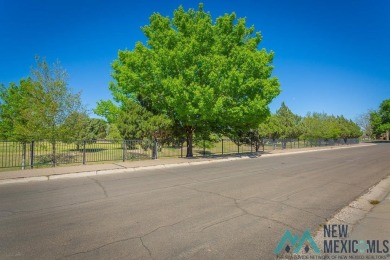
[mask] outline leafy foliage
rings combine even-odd
[[[169,129],[171,125],[171,121],[166,116],[162,115],[154,115],[150,112],[140,105],[132,101],[127,101],[119,112],[119,116],[117,122],[117,126],[119,131],[122,138],[127,140],[136,139],[142,139],[145,137],[156,139],[159,137],[163,137]]]
[[[108,126],[107,135],[107,139],[109,140],[113,140],[117,141],[119,140],[123,140],[117,127],[116,124],[109,124]]]
[[[167,116],[174,124],[174,128],[186,134],[188,141],[187,156],[192,156],[192,137],[194,132],[200,133],[204,131],[217,133],[242,130],[246,131],[255,127],[269,115],[268,105],[280,92],[278,79],[271,77],[273,67],[270,65],[273,58],[273,52],[268,52],[264,49],[258,51],[258,46],[261,41],[261,36],[259,32],[255,33],[254,27],[246,27],[246,19],[237,19],[234,13],[218,17],[214,24],[209,13],[205,12],[201,3],[198,10],[190,9],[186,11],[181,7],[174,11],[173,18],[165,17],[155,12],[150,18],[150,24],[141,28],[148,40],[146,45],[138,41],[133,51],[119,51],[118,58],[112,65],[114,71],[112,75],[115,81],[110,87],[114,100],[122,105],[129,101],[133,101],[152,114]],[[108,119],[113,118],[112,114],[105,114],[111,109],[109,104],[102,100],[98,106],[97,111]],[[127,129],[132,137],[140,134],[136,131]],[[136,120],[129,118],[127,122]],[[118,128],[124,130],[118,123]]]
[[[66,139],[72,135],[72,131],[69,131],[64,125],[66,121],[76,113],[80,114],[84,113],[85,109],[82,105],[79,93],[73,94],[67,83],[67,75],[58,62],[49,67],[45,59],[36,57],[37,66],[31,70],[31,77],[20,80],[19,85],[12,83],[8,88],[3,86],[0,91],[0,126],[2,138],[25,142],[31,140],[47,139],[53,142],[59,139]],[[78,117],[74,117],[73,124],[77,124],[82,119]]]
[[[380,105],[378,111],[372,111],[370,114],[370,120],[373,130],[374,134],[378,137],[383,133],[387,132],[387,134],[390,130],[390,99],[385,99]]]
[[[301,125],[300,123],[302,118],[295,114],[288,108],[284,102],[282,102],[281,106],[276,112],[276,114],[271,117],[270,123],[273,130],[272,135],[273,138],[279,138],[283,139],[290,138],[298,138],[302,133]]]
[[[306,139],[322,139],[326,140],[344,138],[342,139],[353,138],[357,138],[361,136],[361,131],[359,126],[351,120],[347,120],[342,116],[330,116],[324,113],[312,113],[314,114],[309,114],[304,118],[302,123],[304,128],[304,131],[302,137]]]

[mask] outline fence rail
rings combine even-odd
[[[94,163],[94,162],[135,160],[152,159],[172,157],[186,157],[187,145],[185,141],[179,140],[173,140],[159,143],[145,139],[143,140],[125,140],[121,141],[107,140],[95,140],[66,142],[60,141],[53,142],[45,141],[20,142],[8,141],[0,141],[0,168],[14,168],[18,167],[23,169],[41,167],[53,167],[61,165]],[[347,139],[325,140],[320,139],[312,140],[287,139],[279,140],[266,139],[254,141],[247,139],[235,142],[229,139],[223,138],[212,142],[204,140],[194,140],[193,151],[194,156],[206,156],[247,153],[256,152],[260,150],[290,149],[320,146],[328,146],[352,144],[358,143],[359,139]]]

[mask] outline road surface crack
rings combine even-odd
[[[95,248],[93,248],[89,250],[77,252],[72,254],[68,255],[58,258],[56,258],[57,260],[72,257],[77,255],[84,254],[98,250],[105,247],[116,243],[123,242],[136,239],[140,239],[140,237],[129,237],[131,238],[127,238],[114,241],[110,242]]]
[[[90,179],[94,181],[102,190],[106,198],[108,198],[108,196],[107,192],[105,188],[99,181],[100,180],[95,179],[91,177],[87,177]]]
[[[255,196],[257,197],[250,197],[244,200],[246,201],[254,198],[258,198],[263,200],[266,201],[283,205],[301,211],[305,212],[322,219],[326,220],[326,218],[308,210],[306,210],[311,208],[302,208],[296,207],[286,203],[283,201],[276,201],[272,199],[270,199],[259,197]],[[255,201],[254,203],[256,203]]]
[[[149,255],[151,259],[154,259],[151,252],[149,248],[145,245],[142,237],[139,238],[141,242],[143,247],[147,250]]]
[[[231,217],[227,219],[225,219],[216,223],[203,227],[200,232],[204,232],[203,231],[217,225],[227,222],[233,219],[238,218],[247,214],[243,213],[242,214],[232,217]]]
[[[63,259],[71,257],[77,255],[84,254],[98,250],[107,246],[113,245],[113,244],[127,241],[137,239],[141,242],[142,246],[146,249],[151,259],[154,259],[152,255],[151,250],[146,245],[143,239],[147,236],[155,232],[160,229],[168,227],[172,227],[190,218],[186,218],[172,224],[162,226],[158,227],[147,233],[141,236],[135,236],[118,240],[107,243],[89,250],[77,252],[69,255],[67,255],[56,259]]]
[[[286,226],[292,229],[298,231],[302,231],[288,224],[275,219],[270,218],[265,216],[257,215],[248,211],[241,206],[240,206],[238,201],[240,200],[233,197],[228,196],[218,193],[209,191],[201,190],[195,188],[191,188],[186,186],[182,186],[185,188],[196,191],[202,193],[206,193],[222,197],[226,199],[231,200],[234,204],[236,208],[243,212],[242,216],[243,215],[249,215],[254,217],[258,219],[264,219],[281,225]]]

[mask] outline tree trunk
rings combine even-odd
[[[158,145],[157,138],[154,138],[153,141],[152,150],[153,148],[152,153],[152,159],[157,159],[158,157]]]
[[[188,127],[186,131],[187,139],[187,152],[186,156],[187,158],[189,157],[193,157],[192,140],[193,142],[193,129],[192,127]]]

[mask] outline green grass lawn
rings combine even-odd
[[[151,159],[152,153],[150,147],[144,150],[142,141],[134,141],[128,142],[125,152],[124,146],[122,141],[115,142],[107,141],[99,141],[95,142],[85,142],[85,148],[81,141],[78,145],[75,143],[56,142],[56,165],[75,165],[85,163],[92,163],[112,161],[122,161],[125,156],[125,160],[132,160]],[[24,144],[17,142],[0,142],[0,170],[22,167],[23,152],[25,152],[25,168],[31,168],[31,144]],[[242,153],[255,152],[255,147],[247,144],[243,144],[238,147],[234,142],[226,139],[213,143],[207,143],[205,148],[197,146],[193,146],[193,156],[206,156]],[[34,153],[33,162],[34,168],[41,167],[53,167],[53,159],[52,144],[46,141],[39,142],[34,142]],[[180,145],[165,145],[159,147],[158,158],[179,157],[186,157],[186,144],[184,143],[182,148]],[[315,146],[317,144],[303,141],[286,142],[286,149]],[[282,149],[282,142],[277,142],[274,147],[272,142],[265,143],[265,150]]]

